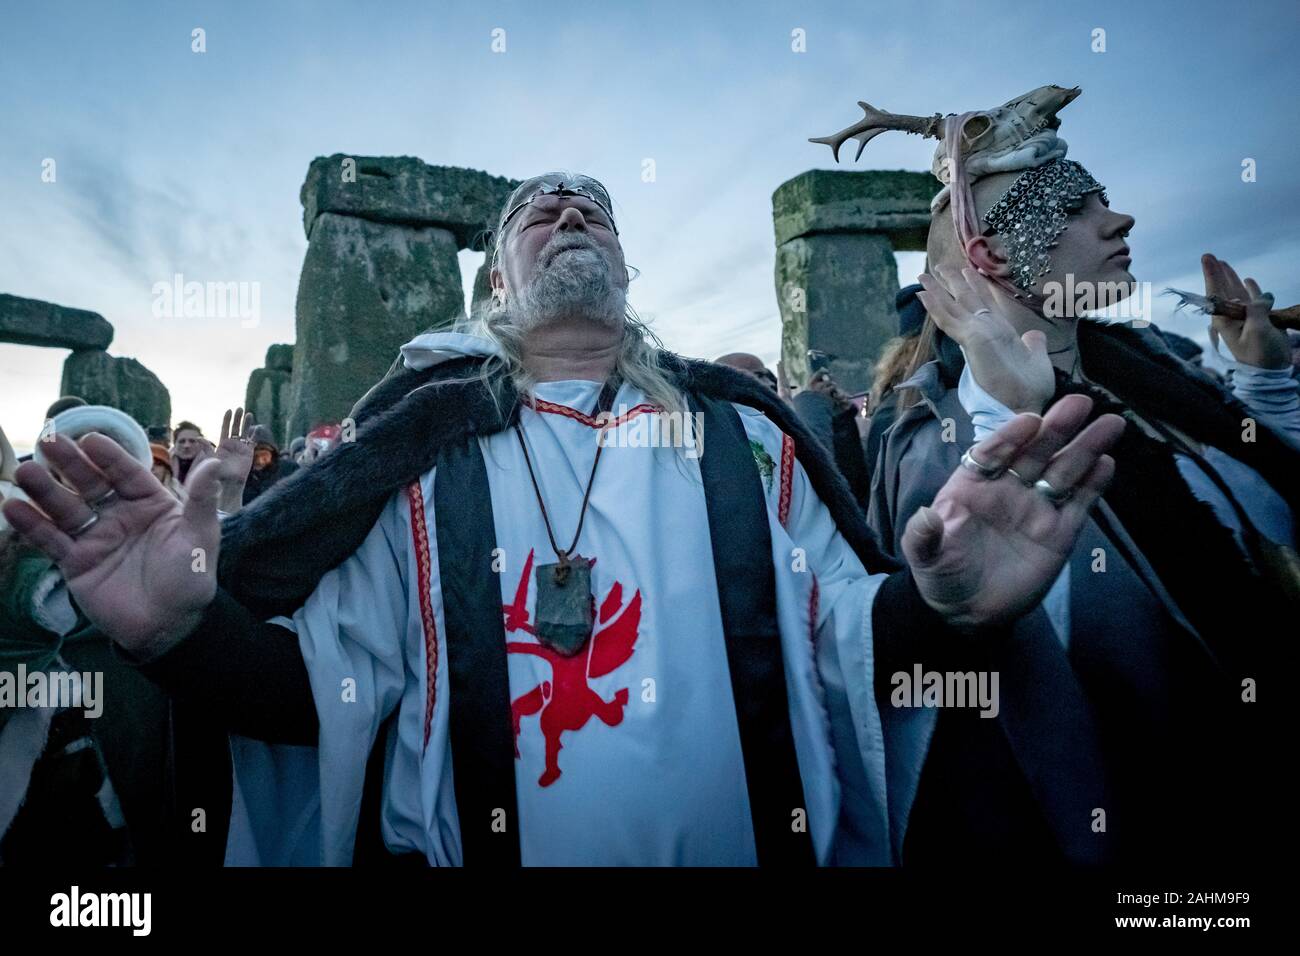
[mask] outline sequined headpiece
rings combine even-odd
[[[1005,246],[1016,285],[1025,290],[1030,289],[1038,278],[1050,271],[1049,252],[1064,229],[1068,215],[1079,209],[1085,196],[1100,192],[1103,203],[1107,202],[1104,189],[1081,164],[1068,160],[1055,160],[1042,166],[1030,169],[1020,175],[983,217],[988,226],[997,232]]]

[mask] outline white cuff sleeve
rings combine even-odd
[[[1246,405],[1252,413],[1262,419],[1275,430],[1294,436],[1300,436],[1300,383],[1293,377],[1291,367],[1270,370],[1238,362],[1233,371],[1233,394]]]
[[[1006,406],[981,387],[970,370],[969,364],[963,368],[958,385],[958,401],[971,418],[976,442],[982,441],[998,428],[1015,417],[1015,412]]]
[[[44,574],[38,582],[32,597],[32,616],[39,625],[49,631],[64,637],[76,627],[77,615],[72,606],[70,596],[65,582],[57,569],[51,569]]]

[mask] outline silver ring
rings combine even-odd
[[[996,480],[1004,473],[1004,469],[988,466],[978,461],[973,454],[972,450],[968,448],[961,456],[961,465],[973,471],[982,478],[989,480]]]
[[[86,499],[85,503],[92,509],[96,511],[102,507],[110,503],[119,496],[115,489],[110,488],[108,491],[94,499]]]
[[[90,514],[86,520],[76,528],[66,532],[71,538],[76,538],[91,528],[99,519],[99,514],[92,509]]]
[[[1058,507],[1062,505],[1072,497],[1073,491],[1069,489],[1062,491],[1055,488],[1045,479],[1040,478],[1033,483],[1033,488],[1041,493],[1054,505]]]
[[[987,315],[991,315],[991,309],[987,308],[981,308],[973,312],[971,316]]]

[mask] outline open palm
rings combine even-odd
[[[73,598],[90,621],[130,652],[144,658],[160,652],[193,629],[215,594],[220,528],[216,513],[219,461],[214,459],[196,464],[183,505],[162,486],[149,470],[108,437],[91,433],[78,444],[59,434],[46,449],[46,456],[65,484],[60,484],[46,468],[33,462],[23,463],[15,477],[33,503],[14,500],[4,502],[5,515],[18,532],[56,561]]]
[[[1055,376],[1042,331],[1034,330],[1018,333],[1017,328],[1039,321],[1029,309],[972,268],[956,271],[935,266],[935,277],[925,274],[918,277],[925,291],[916,295],[940,329],[961,346],[972,374],[983,389],[1015,412],[1041,412],[1055,392]]]
[[[1104,415],[1080,432],[1093,404],[1086,396],[1065,396],[1043,418],[1030,414],[1018,416],[972,450],[980,464],[1002,473],[991,480],[966,467],[958,467],[928,508],[921,508],[909,521],[901,543],[918,587],[927,602],[956,627],[975,627],[1004,623],[1038,605],[1064,566],[1090,508],[1112,477],[1115,463],[1104,453],[1119,438],[1125,424],[1118,416]],[[1069,492],[1068,500],[1056,503],[1033,484],[1041,479],[1058,492]]]

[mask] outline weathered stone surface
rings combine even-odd
[[[893,301],[898,290],[896,259],[888,236],[877,234],[829,233],[794,239],[778,247],[776,258],[776,291],[782,319],[782,362],[787,379],[792,385],[806,386],[809,373],[806,351],[812,348],[838,356],[829,366],[833,378],[850,393],[864,392],[870,385],[874,361],[884,343],[897,333],[897,312]]]
[[[773,195],[774,227],[778,246],[801,236],[832,232],[874,232],[888,235],[897,251],[923,251],[930,220],[929,203],[942,186],[932,174],[906,171],[874,171],[810,170],[782,184]]]
[[[91,404],[106,405],[120,409],[130,415],[144,428],[170,424],[171,405],[168,391],[158,378],[134,358],[115,357],[102,350],[76,350],[65,360],[59,394],[79,396]]]
[[[292,370],[293,352],[295,346],[291,344],[275,344],[268,347],[265,362],[265,369],[289,372]]]
[[[107,349],[112,340],[114,332],[112,325],[100,315],[89,311],[64,307],[43,301],[0,294],[0,341],[23,345],[78,349]]]
[[[320,423],[340,421],[362,395],[386,373],[404,342],[430,327],[444,327],[464,315],[464,294],[457,257],[458,241],[449,230],[425,226],[405,226],[325,212],[317,216],[300,280],[296,310],[296,334],[287,435],[301,435]]]
[[[279,447],[287,445],[286,436],[287,414],[290,406],[291,384],[291,372],[275,368],[262,368],[252,371],[247,387],[244,407],[254,415],[255,421],[270,428]],[[273,350],[285,346],[272,346]]]
[[[786,377],[792,385],[806,386],[809,373],[806,351],[816,349],[838,356],[830,365],[830,372],[845,389],[857,393],[870,387],[871,370],[883,344],[897,333],[897,315],[894,302],[898,289],[895,251],[924,251],[930,220],[929,203],[941,186],[931,174],[902,171],[864,171],[812,170],[783,183],[773,194],[774,225],[777,243],[776,288],[783,321],[782,356]]]
[[[338,154],[313,160],[300,195],[304,210],[304,228],[310,241],[321,214],[334,213],[380,222],[412,226],[433,226],[452,233],[459,248],[484,249],[484,234],[494,227],[502,205],[518,182],[476,170],[430,165],[414,157],[368,157]],[[352,167],[345,167],[345,160],[355,161],[355,181],[346,181]]]

